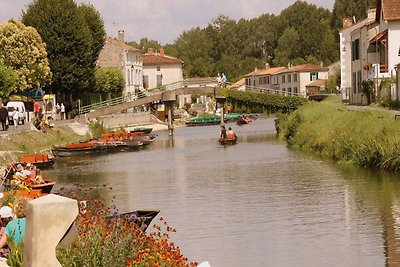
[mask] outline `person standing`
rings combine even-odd
[[[222,77],[221,77],[224,88],[225,87],[227,82],[227,78],[225,74],[223,73],[222,72]]]
[[[59,120],[60,120],[61,117],[60,116],[61,108],[59,104],[60,103],[56,103],[56,119]]]
[[[62,102],[60,107],[61,115],[61,120],[65,120],[65,107],[63,103]]]
[[[38,102],[36,100],[34,103],[34,112],[35,118],[38,118],[39,116],[40,106]]]
[[[13,121],[15,128],[16,129],[17,129],[19,122],[20,115],[18,109],[16,108],[15,107],[12,115]]]
[[[2,130],[5,131],[7,130],[7,126],[8,112],[6,108],[6,106],[5,108],[3,104],[0,109],[0,121],[2,125]]]

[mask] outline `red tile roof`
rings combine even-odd
[[[328,72],[329,68],[320,66],[318,65],[311,64],[307,63],[309,64],[305,64],[289,67],[291,68],[287,68],[279,73],[279,74],[282,73],[301,72],[316,72],[314,71],[323,72]]]
[[[112,38],[107,36],[106,39],[106,43],[112,44],[113,45],[118,46],[126,50],[134,52],[140,52],[142,51],[138,49],[125,43],[125,42]]]
[[[400,20],[400,1],[398,0],[377,0],[377,5],[376,20],[379,21],[382,19],[390,21],[393,20]],[[383,18],[379,17],[381,16],[381,10],[383,14]]]
[[[153,65],[172,64],[181,64],[184,62],[174,57],[168,56],[166,55],[162,56],[158,54],[144,54],[143,57],[143,65]]]
[[[320,87],[325,86],[325,85],[327,81],[326,79],[318,79],[313,81],[309,84],[305,86],[307,87]]]
[[[284,67],[273,67],[275,68],[262,69],[258,69],[250,73],[245,75],[245,77],[256,76],[267,75],[271,75],[277,72],[282,71],[286,68]]]

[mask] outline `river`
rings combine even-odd
[[[287,266],[400,266],[400,185],[398,176],[341,165],[316,157],[311,154],[294,150],[276,139],[273,119],[259,119],[248,125],[231,125],[239,137],[238,145],[226,147],[220,146],[217,141],[219,126],[176,128],[172,139],[166,131],[159,132],[154,142],[143,150],[91,157],[65,158],[57,160],[53,170],[46,172],[46,176],[55,178],[59,187],[73,183],[82,183],[88,186],[111,185],[113,189],[105,195],[109,202],[113,199],[121,211],[140,209],[160,209],[160,213],[153,223],[161,216],[178,231],[171,237],[189,259],[200,262],[208,261],[212,267]]]

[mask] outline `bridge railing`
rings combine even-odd
[[[288,96],[301,96],[299,93],[283,91],[270,88],[261,87],[251,86],[246,85],[245,87],[245,91],[247,91],[259,93],[263,93],[276,94]]]
[[[135,94],[130,94],[107,100],[96,103],[93,104],[80,107],[79,112],[80,116],[82,114],[88,113],[93,110],[99,109],[111,106],[116,105],[127,102],[129,102],[149,96],[145,93],[147,92],[139,91]]]
[[[203,78],[205,79],[200,79],[184,81],[179,81],[169,84],[155,88],[144,91],[142,91],[137,88],[136,92],[139,92],[135,94],[129,94],[125,96],[121,96],[116,98],[103,101],[89,105],[83,106],[79,110],[79,114],[83,114],[88,113],[93,110],[99,109],[123,103],[128,102],[158,93],[168,91],[175,90],[180,88],[191,87],[217,87],[219,83],[208,78]]]

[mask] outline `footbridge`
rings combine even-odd
[[[217,82],[210,79],[201,79],[203,80],[189,81],[180,81],[155,89],[147,91],[140,91],[136,94],[127,95],[90,105],[79,107],[79,114],[81,118],[83,117],[87,120],[116,113],[136,107],[156,102],[169,103],[176,101],[177,95],[198,94],[203,95],[208,94],[212,94],[215,96],[221,88],[217,83]]]

